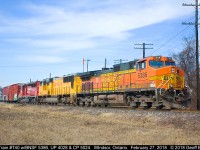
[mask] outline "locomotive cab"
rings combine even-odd
[[[145,59],[139,60],[136,64],[136,78],[137,84],[148,84],[149,82],[148,78],[149,76],[149,72],[148,59],[144,58]]]
[[[177,90],[180,90],[184,88],[184,71],[176,66],[174,61],[169,57],[154,56],[150,56],[150,57],[145,58],[138,61],[136,65],[136,75],[137,83],[140,84],[146,84],[146,87],[153,87],[157,88],[168,89],[171,87],[172,87]]]
[[[156,88],[162,88],[167,90],[168,89],[172,87],[176,90],[182,90],[184,87],[184,71],[176,66],[174,61],[169,57],[164,57],[158,56],[156,57],[150,57],[149,60],[149,66],[152,71],[154,75],[153,77],[153,74],[150,78],[150,82],[151,81],[155,80],[154,81],[156,85]]]
[[[165,105],[166,107],[168,103],[173,104],[174,105],[169,107],[180,108],[185,101],[188,101],[189,95],[185,93],[184,72],[184,71],[176,66],[174,61],[169,57],[154,56],[150,56],[150,57],[145,58],[137,62],[137,70],[136,75],[138,82],[146,84],[146,89],[154,87],[156,92],[157,91],[158,91],[157,95],[161,96],[163,100],[164,103],[165,101]],[[159,99],[158,96],[157,99]],[[177,105],[180,104],[182,105]]]

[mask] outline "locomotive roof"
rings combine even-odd
[[[134,63],[138,61],[140,59],[134,59],[134,60],[122,63],[115,64],[112,66],[122,65],[123,64]]]
[[[149,56],[138,60],[137,62],[141,62],[145,60],[150,59],[162,60],[173,61],[173,62],[175,61],[171,58],[173,57],[162,56],[158,55],[159,56]]]

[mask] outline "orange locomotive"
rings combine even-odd
[[[181,69],[175,66],[175,62],[169,57],[155,56],[151,56],[137,61],[133,61],[121,64],[114,65],[113,69],[109,69],[101,71],[91,72],[94,74],[90,76],[88,75],[86,80],[84,74],[78,74],[82,79],[82,90],[79,94],[78,92],[77,95],[78,104],[93,104],[94,106],[99,105],[103,105],[107,106],[112,105],[129,105],[135,107],[146,107],[148,108],[153,107],[160,108],[164,107],[168,109],[175,108],[182,108],[187,106],[190,98],[184,83],[184,71]]]

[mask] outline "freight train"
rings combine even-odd
[[[174,61],[171,57],[157,56],[151,56],[139,60],[135,60],[124,63],[114,65],[113,68],[104,68],[101,70],[97,70],[80,73],[77,73],[60,77],[48,78],[41,81],[38,81],[25,84],[15,84],[3,88],[3,101],[12,102],[18,102],[42,104],[43,103],[56,104],[60,103],[67,104],[71,104],[81,106],[103,106],[107,107],[112,106],[131,106],[135,108],[139,107],[146,108],[163,108],[168,109],[177,108],[179,109],[188,107],[190,103],[190,95],[186,86],[185,87],[184,71],[176,66]]]

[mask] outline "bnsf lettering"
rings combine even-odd
[[[146,78],[147,76],[147,72],[143,72],[145,73],[138,73],[138,78]]]

